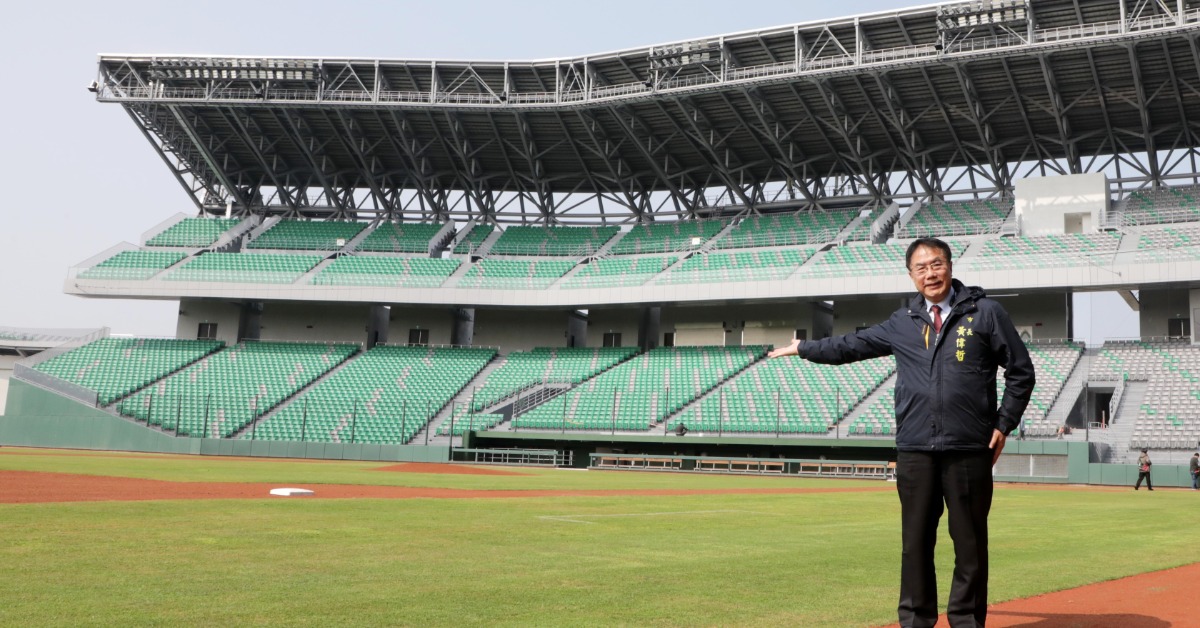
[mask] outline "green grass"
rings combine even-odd
[[[724,625],[869,626],[894,622],[899,560],[899,515],[895,493],[886,492],[483,499],[316,500],[284,499],[0,505],[0,625],[274,625],[677,626]],[[1200,550],[1191,537],[1194,495],[1187,491],[1044,490],[1001,485],[992,514],[992,601],[1000,601],[1198,561]],[[263,481],[303,485],[336,482],[479,488],[745,488],[881,486],[872,482],[645,473],[532,470],[520,477],[407,474],[375,471],[381,463],[276,461],[88,454],[32,455],[6,448],[0,451],[0,469],[47,470],[166,479]],[[952,552],[944,529],[938,561],[943,601],[948,587]]]

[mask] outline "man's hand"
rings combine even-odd
[[[768,358],[774,358],[793,355],[798,355],[798,350],[801,340],[795,338],[790,345],[774,349],[768,353]]]
[[[989,448],[993,450],[993,466],[995,465],[999,458],[1005,445],[1006,437],[1002,432],[997,429],[995,429],[989,445]]]

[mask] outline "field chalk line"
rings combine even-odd
[[[604,518],[629,517],[667,516],[682,515],[709,514],[763,514],[755,511],[735,510],[698,510],[696,511],[677,511],[642,513],[627,513],[584,515],[553,515],[537,516],[538,519],[573,523],[596,524],[596,521],[590,521],[585,519]]]

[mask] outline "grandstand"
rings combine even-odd
[[[1047,0],[1029,4],[1025,21],[961,28],[932,5],[579,57],[529,62],[262,58],[159,54],[101,56],[95,91],[99,101],[122,107],[183,186],[178,215],[126,243],[96,242],[93,257],[69,269],[64,291],[85,298],[178,300],[176,339],[104,339],[29,363],[23,384],[76,400],[120,426],[241,448],[319,442],[342,455],[409,456],[418,436],[438,447],[488,442],[586,452],[589,437],[628,435],[612,448],[650,448],[635,439],[675,428],[818,448],[850,435],[860,444],[894,437],[891,360],[833,367],[761,360],[768,346],[856,331],[882,320],[913,292],[903,256],[914,237],[944,236],[953,248],[956,276],[1000,300],[1030,345],[1039,374],[1026,432],[1039,440],[1107,425],[1106,446],[1119,453],[1140,445],[1179,451],[1194,435],[1190,387],[1200,370],[1189,352],[1200,299],[1200,145],[1190,122],[1200,118],[1200,100],[1180,86],[1200,70],[1192,48],[1200,26],[1200,10],[1187,4]],[[1073,293],[1116,290],[1139,312],[1142,340],[1085,346],[1077,341]],[[8,413],[34,416],[36,403],[17,400]],[[344,443],[375,447],[345,454]]]

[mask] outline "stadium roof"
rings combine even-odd
[[[1194,176],[1200,106],[1200,2],[1127,0],[976,0],[798,24],[574,58],[533,61],[467,61],[135,55],[102,55],[94,90],[99,101],[121,104],[201,210],[346,217],[379,216],[408,220],[475,218],[499,222],[614,222],[712,214],[732,207],[763,211],[848,204],[873,205],[951,193],[985,195],[1011,189],[1015,180],[1029,175],[1103,171],[1127,188]]]

